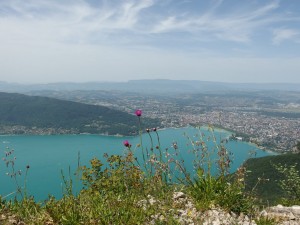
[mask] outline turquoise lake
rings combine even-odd
[[[68,177],[69,166],[73,174],[77,168],[78,162],[78,152],[80,152],[80,165],[88,165],[90,160],[95,157],[103,159],[103,153],[114,154],[123,154],[127,150],[123,145],[123,140],[128,140],[132,145],[132,150],[140,141],[140,137],[121,137],[94,135],[55,135],[43,136],[21,135],[19,136],[0,136],[0,159],[4,158],[7,148],[14,149],[15,165],[16,170],[22,170],[22,175],[18,177],[18,181],[23,187],[26,165],[30,165],[27,178],[27,190],[29,194],[34,196],[36,200],[43,200],[47,198],[49,194],[53,195],[59,199],[63,193],[63,184],[61,170]],[[168,148],[168,152],[172,155],[173,147],[173,143],[176,143],[187,168],[191,173],[193,170],[193,162],[194,156],[189,150],[193,148],[185,134],[195,140],[199,140],[199,129],[189,127],[189,128],[158,130],[162,150]],[[226,144],[226,148],[233,153],[233,163],[230,172],[234,172],[244,161],[250,157],[250,153],[256,151],[256,157],[260,157],[272,154],[247,143],[243,142],[230,141]],[[13,179],[5,174],[11,172],[2,159],[0,165],[0,195],[5,196],[15,191],[16,187]],[[210,150],[214,148],[211,142],[211,134],[206,128],[202,128],[201,132],[204,136],[204,140],[208,142],[207,144]],[[221,140],[230,136],[229,132],[218,130],[213,132],[217,140]],[[144,149],[151,149],[151,144],[149,136],[146,132],[142,137]],[[73,181],[75,189],[79,190],[81,186],[80,182],[75,177]],[[155,132],[151,132],[154,147],[158,144]],[[141,159],[141,149],[137,147],[136,152],[137,156]]]

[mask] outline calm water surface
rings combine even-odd
[[[102,159],[104,153],[113,154],[123,154],[125,150],[123,143],[125,139],[132,143],[133,149],[140,141],[140,137],[117,137],[94,135],[65,135],[43,136],[30,136],[22,135],[20,136],[0,136],[0,158],[5,157],[6,148],[14,149],[14,156],[16,157],[15,168],[23,171],[22,175],[19,179],[20,184],[23,186],[26,165],[31,165],[27,177],[27,189],[30,195],[34,195],[36,200],[43,200],[47,198],[49,194],[53,195],[58,198],[62,197],[63,190],[61,171],[68,177],[69,166],[73,174],[77,168],[78,162],[78,152],[80,152],[80,161],[81,165],[88,165],[90,159],[97,157]],[[184,135],[185,132],[190,138],[197,139],[198,130],[194,128],[183,128],[179,129],[168,129],[159,131],[159,135],[162,149],[168,148],[170,153],[175,150],[171,146],[176,142],[183,158],[189,171],[193,170],[192,162],[194,158],[190,152],[191,148],[188,139]],[[245,161],[254,149],[256,153],[256,158],[272,154],[261,150],[252,145],[243,142],[229,141],[226,145],[227,149],[232,152],[234,156],[232,168],[232,172]],[[9,172],[4,163],[1,159],[0,166],[0,195],[5,196],[14,191],[16,186],[13,180],[5,174]],[[229,137],[231,133],[224,131],[214,131],[217,140]],[[151,144],[148,134],[143,134],[143,146],[150,148]],[[204,127],[201,131],[204,135],[205,140],[212,135]],[[158,145],[155,133],[151,133],[153,138],[154,146]],[[75,188],[80,189],[80,182],[74,179]],[[213,145],[210,140],[208,146],[213,150]],[[140,149],[136,149],[136,154],[140,157]]]

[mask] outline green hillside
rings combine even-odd
[[[292,165],[298,162],[297,169],[300,172],[300,153],[296,154],[286,154],[273,156],[269,156],[260,158],[255,158],[247,160],[245,164],[247,170],[252,171],[247,174],[246,181],[246,190],[251,191],[256,185],[255,193],[262,199],[263,203],[275,203],[278,199],[282,197],[286,197],[283,191],[278,184],[278,181],[283,178],[281,174],[274,168],[273,164]],[[262,180],[257,184],[259,178]]]
[[[105,133],[112,135],[116,134],[129,135],[136,131],[138,122],[136,116],[106,107],[85,104],[51,98],[34,96],[28,96],[19,94],[3,93],[0,92],[0,125],[11,126],[15,126],[17,125],[24,126],[29,129],[33,127],[42,128],[49,128],[69,130],[81,133],[85,132],[94,134]],[[154,127],[159,125],[159,120],[147,119],[145,126]],[[6,132],[2,130],[1,133]]]

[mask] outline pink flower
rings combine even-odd
[[[142,114],[142,110],[141,109],[137,109],[135,112],[136,116],[140,117]]]
[[[124,140],[126,141],[123,141],[124,146],[126,147],[130,147],[131,146],[128,140]]]

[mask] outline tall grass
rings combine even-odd
[[[220,136],[219,141],[215,135],[213,126],[208,126],[208,130],[210,131],[210,136],[206,137],[204,133],[200,133],[202,129],[198,128],[198,134],[191,137],[186,135],[191,147],[191,151],[194,155],[194,159],[193,164],[195,173],[191,175],[186,171],[184,166],[179,167],[186,172],[182,173],[185,175],[183,182],[187,184],[185,187],[188,192],[194,199],[200,209],[205,210],[214,207],[221,207],[224,209],[238,213],[244,212],[245,213],[252,213],[254,209],[254,197],[249,193],[245,193],[245,185],[244,181],[245,175],[245,168],[240,167],[235,174],[231,175],[229,173],[233,158],[233,156],[227,148],[225,144],[228,141]],[[212,142],[212,147],[208,148],[208,142]],[[214,155],[218,155],[215,159]]]

